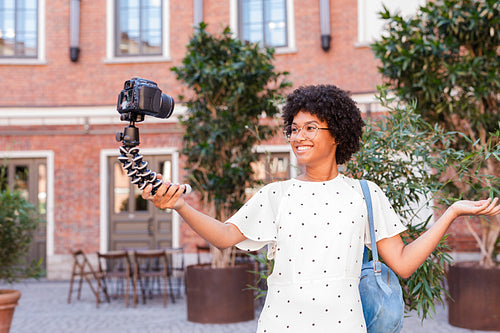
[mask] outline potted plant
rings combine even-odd
[[[0,229],[0,280],[9,285],[24,278],[37,277],[41,275],[40,261],[27,266],[25,259],[28,252],[30,242],[32,238],[32,234],[36,229],[41,220],[36,207],[25,199],[19,191],[12,191],[8,187],[0,187]],[[10,327],[15,308],[20,297],[21,293],[17,290],[2,288],[0,291],[0,333],[5,333],[9,332]]]
[[[234,38],[228,27],[219,35],[208,33],[206,24],[201,23],[187,45],[187,53],[180,66],[172,68],[178,79],[184,82],[192,91],[189,98],[180,97],[188,109],[186,116],[180,119],[185,128],[182,153],[187,157],[186,168],[189,173],[189,183],[199,194],[205,210],[219,221],[226,221],[246,200],[246,190],[256,185],[251,164],[258,159],[253,150],[255,145],[275,135],[277,130],[277,121],[273,117],[279,113],[278,104],[280,92],[290,84],[282,79],[286,72],[276,72],[272,63],[275,52],[271,49],[263,49],[257,44],[248,44]],[[196,265],[187,267],[186,280],[188,315],[189,321],[219,323],[249,320],[254,318],[253,293],[246,287],[253,281],[252,267],[234,265],[232,249],[219,250],[211,246],[212,264],[203,266]]]
[[[407,18],[384,11],[381,16],[387,21],[387,34],[372,46],[376,56],[381,62],[380,71],[402,101],[419,101],[417,110],[429,123],[438,123],[446,130],[456,132],[450,147],[455,150],[455,157],[449,159],[438,171],[449,180],[443,192],[444,197],[461,197],[475,199],[499,195],[500,171],[499,132],[500,79],[498,75],[498,53],[500,42],[500,7],[498,1],[454,0],[450,1],[432,1],[421,7],[414,16]],[[458,221],[455,225],[463,223],[477,241],[480,257],[478,262],[456,263],[451,266],[448,275],[448,286],[451,296],[449,303],[449,322],[453,325],[470,329],[487,330],[500,330],[500,302],[499,293],[500,268],[496,259],[500,238],[500,220],[497,216],[489,219],[481,217],[473,220]]]

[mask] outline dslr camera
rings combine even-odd
[[[129,125],[125,127],[123,132],[116,132],[116,140],[123,144],[120,148],[120,155],[118,159],[129,177],[132,184],[136,184],[141,191],[149,184],[153,185],[151,193],[154,195],[163,182],[157,178],[157,174],[148,168],[148,162],[144,161],[142,156],[139,151],[139,129],[135,126],[135,122],[143,121],[146,115],[153,116],[159,118],[169,118],[173,112],[174,106],[174,101],[171,96],[162,93],[155,82],[136,77],[124,82],[124,89],[118,94],[117,110],[120,114],[121,120],[125,121],[129,121]],[[187,183],[183,193],[191,193],[191,187]]]
[[[166,118],[170,117],[174,109],[174,99],[160,90],[155,82],[136,77],[129,80],[125,81],[123,89],[118,96],[117,106],[117,110],[121,115],[121,120],[138,122],[143,121],[146,114],[158,118]]]

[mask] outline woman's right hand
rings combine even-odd
[[[168,181],[164,181],[153,196],[151,193],[152,185],[148,185],[142,193],[142,197],[147,200],[151,200],[157,208],[164,209],[168,208],[175,209],[186,223],[203,238],[213,245],[221,249],[232,246],[242,241],[246,238],[234,224],[230,223],[224,223],[198,211],[185,202],[183,194],[186,188],[186,185],[173,184]],[[162,179],[160,174],[157,179]]]
[[[164,181],[160,187],[159,187],[154,195],[151,194],[152,188],[151,184],[144,189],[142,193],[142,198],[147,200],[151,200],[156,207],[162,209],[166,209],[168,208],[177,210],[183,207],[185,203],[183,196],[182,195],[186,189],[186,185],[173,184],[168,181]],[[158,174],[157,178],[161,180],[161,175]]]

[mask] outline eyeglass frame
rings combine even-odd
[[[307,136],[303,134],[304,139],[311,140],[315,139],[317,135],[319,130],[330,130],[330,128],[325,128],[317,127],[317,125],[311,123],[307,123],[302,126],[303,127],[298,128],[297,127],[298,131],[294,136],[298,136],[304,127],[308,126],[312,126],[316,127],[315,134],[311,137],[307,137]],[[287,142],[293,141],[295,141],[291,139],[292,135],[291,128],[296,125],[291,124],[284,127],[283,133]],[[290,128],[290,135],[287,135],[287,128]]]

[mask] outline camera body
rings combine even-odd
[[[155,82],[137,77],[131,79],[124,82],[124,88],[118,96],[117,110],[121,115],[122,120],[128,120],[140,122],[144,120],[144,116],[147,115],[153,116],[159,118],[169,118],[173,112],[175,103],[173,98],[167,94],[163,94]]]

